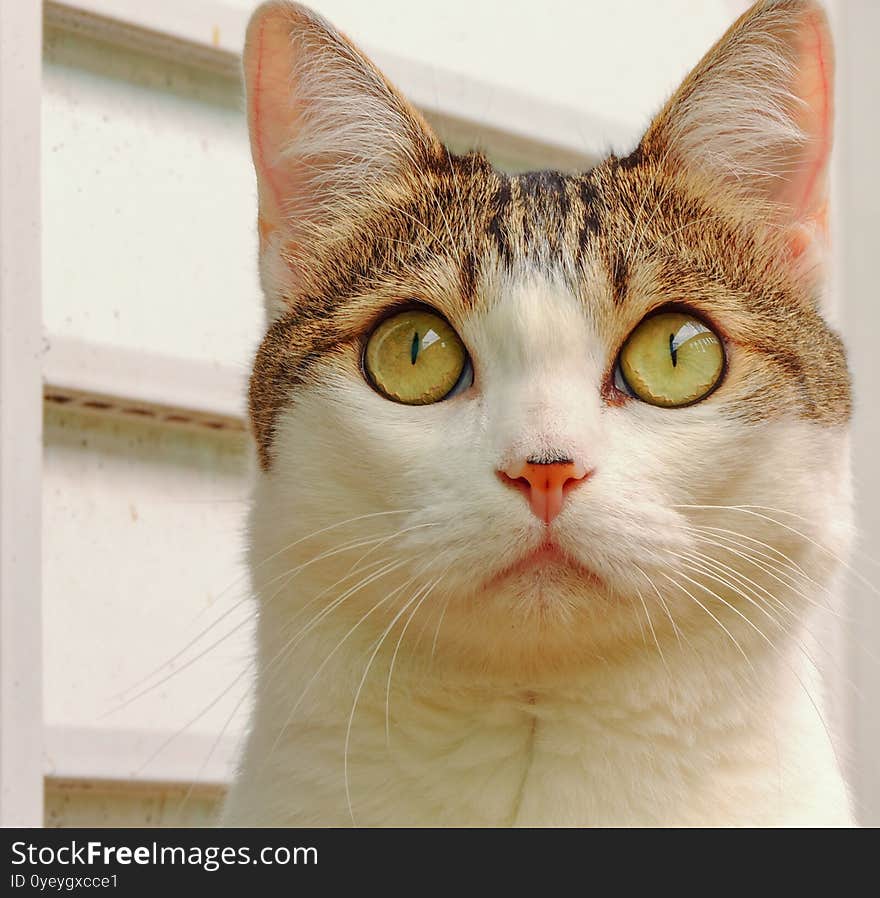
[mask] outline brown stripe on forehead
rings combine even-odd
[[[520,195],[524,203],[534,208],[542,208],[547,211],[548,217],[563,219],[568,213],[570,205],[567,192],[567,178],[561,172],[550,170],[525,172],[515,179],[520,189]]]
[[[539,260],[548,264],[582,256],[589,240],[599,227],[595,190],[588,174],[572,176],[553,170],[543,170],[523,173],[509,178],[502,176],[492,202],[492,214],[487,228],[497,254],[506,266],[516,258],[533,262]]]
[[[510,179],[500,174],[500,182],[492,201],[492,214],[489,224],[489,233],[495,244],[496,249],[499,256],[505,264],[509,264],[512,254],[507,219],[512,196]]]
[[[459,261],[460,279],[460,288],[462,298],[468,306],[472,306],[476,303],[477,281],[480,262],[476,250],[472,248],[464,249]]]
[[[582,264],[589,245],[595,236],[599,228],[599,218],[597,212],[597,201],[596,188],[592,180],[591,174],[587,173],[576,180],[576,192],[581,204],[578,210],[579,222],[578,236],[576,253],[578,264]]]
[[[623,249],[618,246],[611,249],[608,261],[609,274],[612,293],[612,299],[615,305],[621,305],[626,299],[629,274],[629,265]]]

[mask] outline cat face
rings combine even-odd
[[[270,322],[254,364],[249,407],[261,467],[251,528],[254,578],[263,599],[373,638],[411,629],[412,642],[433,653],[439,640],[455,663],[550,666],[645,637],[679,636],[731,617],[760,619],[781,584],[823,576],[846,531],[846,432],[851,400],[844,351],[823,317],[818,263],[824,226],[824,176],[830,144],[830,56],[825,20],[813,4],[760,3],[727,33],[674,96],[629,158],[609,158],[588,173],[504,175],[478,154],[454,157],[359,52],[322,20],[295,4],[267,4],[252,21],[245,60],[252,144],[260,193],[261,264]]]

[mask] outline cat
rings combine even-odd
[[[478,153],[452,155],[418,113],[350,41],[312,11],[287,1],[263,4],[250,21],[244,55],[247,110],[258,189],[260,267],[268,325],[253,366],[248,405],[258,467],[249,524],[249,561],[258,610],[255,706],[239,770],[222,821],[239,826],[555,826],[852,825],[850,801],[827,728],[811,625],[834,603],[852,532],[848,429],[852,398],[845,351],[833,326],[823,282],[832,122],[832,44],[826,16],[814,0],[761,0],[737,20],[683,82],[627,157],[610,156],[588,172],[503,174]]]

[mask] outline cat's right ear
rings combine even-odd
[[[276,0],[258,7],[248,27],[243,60],[251,148],[258,184],[261,274],[270,320],[295,304],[297,295],[309,286],[310,268],[317,248],[325,249],[335,241],[345,239],[346,231],[378,199],[390,180],[442,150],[438,140],[423,120],[363,54],[321,17],[301,5]]]

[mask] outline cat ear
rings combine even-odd
[[[828,165],[832,140],[833,96],[833,49],[827,19],[820,5],[812,0],[761,0],[742,16],[703,58],[651,125],[642,143],[642,151],[669,158],[675,163],[703,172],[711,183],[725,182],[734,190],[768,204],[771,211],[792,229],[792,245],[798,255],[825,225]]]
[[[420,116],[360,51],[321,17],[299,4],[275,1],[257,8],[248,26],[243,59],[251,149],[257,176],[262,279],[271,317],[284,310],[307,282],[311,250],[344,235],[346,226],[379,197],[381,186],[443,148]]]

